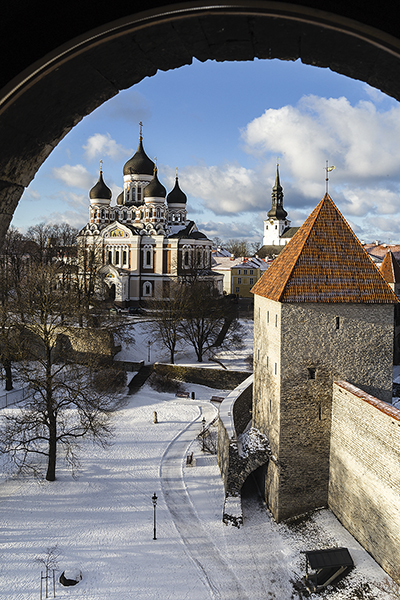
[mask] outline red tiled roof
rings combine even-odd
[[[400,283],[400,268],[391,250],[388,250],[380,267],[380,272],[384,278],[387,283]]]
[[[329,195],[325,194],[322,200],[310,215],[299,230],[251,290],[255,294],[280,302],[331,303],[398,303],[397,297],[388,285],[335,205]]]

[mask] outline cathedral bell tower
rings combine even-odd
[[[267,218],[264,223],[263,246],[278,246],[283,245],[288,242],[280,238],[285,230],[290,227],[290,222],[287,218],[287,213],[283,207],[283,189],[280,183],[279,169],[279,165],[277,165],[275,184],[272,190],[272,205],[267,214]]]

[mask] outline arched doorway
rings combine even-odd
[[[0,26],[0,51],[3,57],[0,79],[0,129],[2,143],[0,153],[0,240],[4,235],[20,197],[40,166],[60,140],[85,116],[116,94],[160,70],[167,70],[191,63],[194,56],[201,61],[211,59],[222,61],[277,58],[285,60],[300,60],[305,63],[329,68],[345,75],[362,80],[400,100],[400,41],[397,30],[397,6],[387,1],[362,11],[348,2],[328,3],[309,0],[270,2],[265,0],[222,2],[217,5],[210,2],[178,2],[173,5],[157,0],[149,0],[146,11],[133,12],[130,4],[121,1],[104,5],[101,10],[89,3],[73,1],[54,10],[54,5],[46,1],[18,11],[10,5],[4,9]]]

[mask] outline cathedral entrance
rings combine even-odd
[[[116,293],[116,287],[114,283],[109,286],[106,284],[104,284],[104,293],[106,300],[114,302],[115,301]]]

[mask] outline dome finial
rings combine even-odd
[[[103,171],[103,161],[101,158],[100,163],[100,173],[104,172]]]
[[[141,141],[143,138],[142,134],[143,132],[143,124],[141,120],[139,123],[140,129],[139,140]]]

